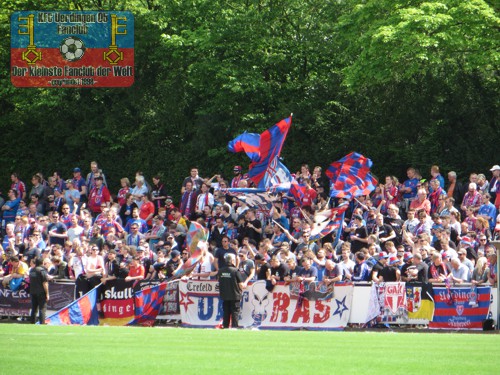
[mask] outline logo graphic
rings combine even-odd
[[[463,314],[464,310],[464,305],[462,304],[457,304],[456,307],[456,311],[459,316],[461,316]]]
[[[76,37],[72,36],[67,38],[62,41],[60,47],[60,51],[64,59],[65,59],[71,62],[76,61],[82,58],[85,52],[85,47],[83,41]]]
[[[11,14],[11,83],[17,87],[130,87],[134,82],[134,18],[132,12],[122,11],[18,11]]]
[[[334,316],[338,314],[341,320],[342,318],[342,316],[345,311],[348,311],[348,307],[346,305],[346,296],[344,296],[344,298],[340,301],[337,299],[335,299],[336,304],[337,306],[335,311],[333,314]]]
[[[251,315],[254,321],[253,327],[260,326],[267,316],[267,312],[266,309],[270,302],[270,294],[266,287],[266,281],[257,281],[252,285],[252,289],[253,299],[251,299],[251,304],[253,305],[253,309]]]

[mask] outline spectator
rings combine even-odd
[[[92,190],[96,185],[96,180],[95,180],[98,176],[102,177],[104,187],[105,186],[107,186],[106,178],[102,171],[102,170],[99,169],[97,162],[93,161],[90,164],[91,171],[87,174],[86,179],[87,192],[88,191],[92,191]]]
[[[120,183],[121,187],[117,194],[117,198],[118,204],[119,204],[121,208],[126,202],[129,196],[130,192],[130,181],[129,179],[125,177],[120,179]]]
[[[181,193],[184,194],[186,190],[186,186],[190,181],[191,185],[191,190],[194,191],[199,191],[203,182],[203,179],[199,177],[197,168],[193,167],[190,171],[190,176],[186,177],[183,182],[182,184]]]
[[[25,262],[21,261],[18,256],[13,255],[8,259],[11,265],[11,269],[9,273],[4,275],[2,282],[3,287],[5,288],[9,287],[9,283],[13,280],[21,279],[22,280],[28,276],[28,270],[29,272],[28,266]]]
[[[429,282],[434,283],[443,283],[451,272],[451,270],[448,263],[444,263],[441,254],[435,251],[432,255],[432,262],[429,268],[428,272],[428,276]]]
[[[457,205],[455,208],[459,208],[458,203],[462,203],[464,194],[465,193],[463,184],[457,180],[457,176],[456,172],[452,171],[450,171],[449,173],[448,171],[448,176],[449,186],[447,192],[447,196],[450,200],[452,197],[454,204],[456,201]]]
[[[471,182],[468,186],[468,190],[466,194],[464,196],[461,206],[462,212],[466,212],[469,207],[473,210],[471,211],[476,211],[479,209],[481,202],[481,196],[479,192],[477,190],[477,184],[473,182]]]
[[[77,189],[80,195],[78,206],[78,211],[83,203],[86,203],[88,198],[88,190],[85,179],[81,176],[81,171],[79,167],[73,169],[73,177],[72,182],[73,186]]]
[[[93,215],[95,217],[102,212],[103,204],[108,208],[110,207],[111,198],[110,193],[108,189],[104,184],[104,178],[100,175],[96,175],[94,178],[94,183],[88,197],[88,203],[89,209]]]
[[[18,192],[18,197],[23,200],[27,199],[26,198],[26,187],[24,183],[20,179],[18,173],[12,173],[11,176],[11,181],[12,183],[10,189],[15,190]]]
[[[500,166],[498,165],[494,165],[490,170],[492,173],[492,178],[490,181],[489,185],[490,189],[489,192],[492,197],[492,200],[497,210],[500,210]]]
[[[480,257],[477,261],[474,269],[472,274],[471,281],[472,284],[477,285],[485,284],[488,280],[489,271],[488,264],[488,259],[485,257]]]
[[[140,208],[141,207],[143,202],[141,198],[142,198],[143,195],[148,194],[148,189],[143,176],[141,175],[137,175],[135,181],[135,187],[130,190],[130,192],[132,195],[134,199],[135,204]]]
[[[352,281],[358,282],[365,281],[369,281],[370,273],[370,269],[369,265],[365,262],[365,254],[361,251],[359,251],[355,253],[355,257],[356,263],[354,267],[352,278],[351,277]]]
[[[448,276],[448,279],[455,284],[461,284],[469,281],[469,271],[466,265],[462,264],[458,258],[454,258],[450,260],[451,266],[451,272]]]
[[[8,196],[9,200],[5,202],[1,209],[3,214],[2,218],[3,222],[3,230],[6,224],[11,223],[15,221],[16,216],[19,206],[21,200],[18,196],[18,190],[9,189]]]

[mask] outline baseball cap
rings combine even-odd
[[[73,169],[73,173],[81,172],[81,169],[77,167]]]
[[[386,252],[380,252],[378,255],[379,259],[386,258],[388,258],[388,256]]]
[[[235,168],[232,170],[237,171],[241,171],[242,169],[242,167],[238,165],[233,167]]]
[[[489,170],[492,171],[500,170],[500,165],[495,165]]]
[[[259,253],[255,255],[254,259],[257,260],[263,260],[264,258],[265,257],[261,254]]]
[[[171,253],[170,252],[172,258],[174,258],[178,256],[180,256],[180,252],[177,250],[172,250]]]
[[[405,262],[413,258],[413,254],[407,252],[405,253],[404,254],[404,260]]]
[[[400,260],[396,257],[391,257],[389,260],[389,265],[391,265],[396,263]]]
[[[363,220],[362,216],[358,215],[354,215],[353,218],[354,219],[356,219],[362,221]]]

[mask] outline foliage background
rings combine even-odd
[[[140,169],[149,177],[160,172],[166,182],[170,193],[178,196],[179,186],[191,166],[198,166],[203,177],[219,173],[230,177],[233,164],[249,165],[246,156],[230,154],[226,149],[227,142],[245,130],[258,133],[290,114],[294,114],[293,125],[282,152],[285,163],[293,172],[304,162],[325,167],[331,162],[354,150],[372,158],[376,175],[393,174],[404,180],[407,166],[416,166],[427,178],[431,164],[439,164],[444,173],[454,169],[464,181],[472,171],[487,172],[492,165],[500,163],[498,144],[500,139],[499,110],[500,21],[493,0],[405,0],[109,0],[53,1],[0,0],[0,164],[1,188],[8,187],[10,173],[17,170],[26,182],[38,170],[47,175],[58,169],[66,179],[76,165],[87,171],[91,160],[98,161],[116,192],[120,177],[131,177]],[[14,10],[131,10],[135,17],[135,84],[131,89],[16,89],[10,83],[10,15]]]

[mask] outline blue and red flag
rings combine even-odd
[[[269,129],[260,134],[250,133],[245,132],[228,143],[228,150],[235,153],[244,151],[251,160],[248,174],[250,179],[254,182],[257,187],[266,189],[280,183],[290,182],[291,178],[289,172],[279,159],[280,153],[285,139],[292,122],[291,116],[274,125]]]
[[[311,226],[311,235],[309,241],[312,242],[316,241],[326,236],[332,232],[337,229],[342,230],[345,211],[349,208],[347,203],[331,209],[316,213],[314,216],[313,223]],[[339,237],[339,233],[337,233],[337,237]]]
[[[454,329],[482,329],[482,324],[489,314],[491,286],[472,286],[470,287],[451,287],[449,291],[445,288],[434,287],[434,301],[435,305],[434,316],[431,322],[429,322],[429,328]]]
[[[294,197],[296,204],[300,206],[302,201],[306,195],[306,191],[307,187],[305,184],[301,184],[299,183],[294,179],[291,183],[289,193],[290,194]]]
[[[326,175],[330,178],[331,183],[330,194],[331,197],[351,199],[363,195],[367,195],[375,189],[377,181],[371,174],[370,170],[373,163],[371,160],[358,153],[352,152],[341,159],[331,164],[326,171]]]
[[[97,308],[97,296],[99,285],[80,298],[74,301],[70,304],[52,315],[45,320],[46,324],[51,325],[99,325],[99,320]]]
[[[136,291],[134,300],[135,304],[135,318],[126,325],[135,325],[152,326],[154,323],[161,309],[167,286],[167,282],[162,282],[161,284],[144,289],[137,292]]]
[[[261,212],[267,217],[271,217],[274,210],[274,204],[278,199],[278,197],[269,193],[265,192],[257,192],[253,193],[247,193],[243,195],[236,195],[235,198],[241,201],[246,203],[248,207],[252,208]]]

